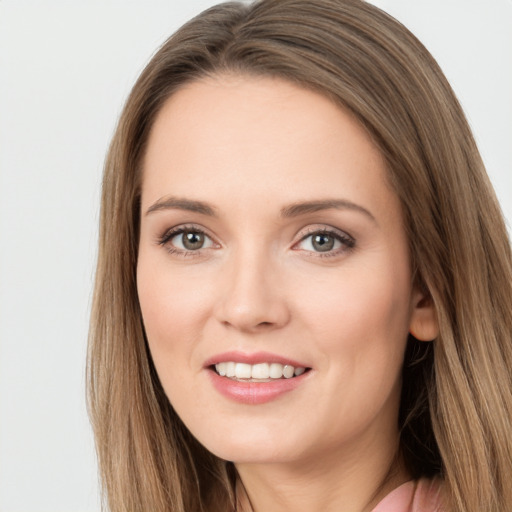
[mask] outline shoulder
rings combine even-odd
[[[443,504],[443,487],[442,480],[437,478],[433,479],[422,478],[422,479],[407,482],[394,490],[383,499],[371,512],[447,512]]]

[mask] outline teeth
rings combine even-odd
[[[239,379],[248,379],[252,377],[252,368],[250,364],[240,363],[236,363],[235,370],[235,377]]]
[[[302,375],[307,370],[303,367],[294,367],[290,365],[284,365],[277,363],[260,363],[253,365],[244,363],[226,362],[222,362],[215,365],[216,372],[221,376],[225,376],[229,378],[244,379],[253,379],[260,380],[279,379],[284,378],[288,379],[293,377]]]
[[[254,365],[252,367],[251,377],[254,379],[268,379],[270,375],[269,374],[269,364],[265,363],[262,363]]]
[[[282,365],[278,363],[271,363],[270,366],[270,372],[269,376],[272,378],[277,379],[282,378],[283,374],[283,365]]]
[[[217,373],[221,376],[226,376],[226,368],[228,363],[224,362],[216,365],[216,369]]]
[[[235,377],[235,372],[236,364],[233,362],[227,362],[226,365],[226,376],[232,378],[230,377]]]
[[[288,379],[294,376],[294,371],[295,371],[294,367],[289,365],[285,365],[283,369],[283,376]]]

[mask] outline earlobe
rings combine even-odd
[[[411,316],[409,330],[410,334],[419,341],[431,341],[438,337],[439,333],[439,325],[433,299],[428,291],[423,291],[417,290],[413,295]]]

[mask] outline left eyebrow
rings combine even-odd
[[[352,210],[363,214],[375,223],[377,224],[377,221],[371,212],[365,208],[353,202],[343,199],[326,199],[324,200],[318,200],[294,203],[281,209],[281,216],[285,218],[295,217],[306,214],[314,213],[319,211],[332,209],[345,210]]]

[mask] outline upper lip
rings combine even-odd
[[[283,365],[289,365],[296,368],[300,367],[307,368],[310,366],[284,356],[267,352],[262,352],[248,353],[237,351],[230,351],[214,355],[206,360],[204,364],[205,367],[209,367],[222,362],[230,362],[251,364],[252,365],[262,363],[279,363]]]

